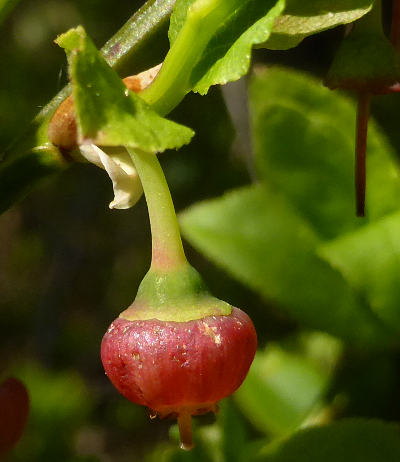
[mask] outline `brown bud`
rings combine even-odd
[[[75,114],[74,102],[71,95],[64,100],[57,109],[49,123],[48,132],[48,136],[51,143],[63,150],[70,151],[78,146],[77,131],[77,126]],[[161,66],[161,64],[136,75],[127,77],[123,79],[123,82],[128,89],[133,92],[138,93],[146,88],[155,78]]]

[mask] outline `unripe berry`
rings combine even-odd
[[[230,316],[211,316],[201,319],[184,322],[160,321],[156,319],[141,321],[130,321],[119,317],[112,323],[104,337],[101,348],[101,356],[107,375],[115,386],[125,397],[134,402],[148,407],[162,417],[172,413],[179,413],[181,408],[190,408],[192,415],[213,409],[216,402],[231,394],[240,386],[246,375],[254,356],[257,342],[254,327],[249,317],[241,310],[234,308]]]
[[[111,324],[103,339],[101,347],[101,358],[107,375],[116,388],[130,401],[148,407],[153,416],[178,418],[183,448],[188,449],[192,446],[191,437],[190,416],[201,414],[216,410],[216,404],[222,399],[232,394],[241,384],[246,376],[254,357],[257,345],[257,337],[253,324],[247,314],[237,308],[232,308],[230,314],[209,315],[185,321],[161,320],[156,318],[131,320],[125,318],[134,316],[141,317],[140,302],[136,300],[133,305]],[[219,300],[214,299],[217,313]],[[135,304],[140,308],[135,310]]]

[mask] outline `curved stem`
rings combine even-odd
[[[190,413],[184,411],[179,414],[177,418],[180,436],[181,442],[181,449],[190,450],[194,447],[192,429],[192,418]]]
[[[355,175],[356,199],[356,210],[357,216],[361,217],[365,216],[365,203],[366,181],[366,158],[367,142],[368,124],[370,109],[370,103],[371,95],[368,93],[360,93],[358,102],[357,115],[356,144]]]
[[[141,180],[148,208],[152,237],[152,261],[151,265],[154,269],[165,270],[174,269],[187,263],[182,244],[178,223],[169,189],[163,172],[156,155],[138,150],[128,149]]]

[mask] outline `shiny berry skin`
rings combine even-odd
[[[101,357],[107,375],[116,388],[130,401],[146,406],[162,418],[171,415],[179,416],[183,412],[193,415],[214,410],[217,402],[234,392],[242,384],[254,357],[257,345],[256,333],[250,318],[238,308],[233,308],[231,315],[212,316],[185,322],[162,321],[155,319],[140,321],[131,321],[118,317],[111,325],[104,336],[101,347]]]

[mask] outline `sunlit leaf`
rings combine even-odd
[[[370,345],[387,344],[393,342],[394,338],[373,315],[370,310],[353,292],[340,273],[316,255],[315,250],[322,241],[305,220],[301,218],[289,203],[280,195],[260,186],[254,186],[232,192],[219,199],[204,202],[190,208],[182,214],[180,222],[185,237],[206,255],[224,268],[239,280],[260,293],[266,300],[275,302],[296,319],[311,327],[317,328],[354,342]]]
[[[373,0],[309,0],[305,1],[299,0],[287,0],[287,6],[283,14],[276,19],[272,33],[269,39],[264,46],[270,49],[283,50],[291,48],[296,46],[306,37],[340,25],[350,23],[358,19],[370,11],[373,4]]]
[[[331,372],[319,367],[309,359],[298,354],[287,352],[276,345],[269,345],[265,351],[258,352],[248,375],[244,383],[234,396],[243,412],[252,423],[261,431],[281,436],[289,434],[301,425],[303,421],[322,397],[329,382]],[[333,362],[337,360],[337,354],[334,354]]]
[[[400,458],[400,427],[395,424],[390,424],[375,420],[348,419],[325,426],[307,429],[297,433],[292,437],[275,448],[270,448],[272,453],[268,454],[268,447],[259,460],[265,462],[373,462],[398,462]]]
[[[399,307],[400,295],[399,277],[400,273],[400,212],[391,215],[362,228],[350,234],[345,235],[323,245],[320,250],[320,254],[336,268],[340,270],[344,276],[352,285],[369,303],[372,310],[391,328],[400,333],[400,311]]]
[[[21,0],[0,0],[0,27],[2,24],[8,16],[17,5],[20,1]]]
[[[259,70],[252,80],[250,87],[250,106],[252,133],[256,167],[261,179],[283,193],[297,209],[315,228],[316,232],[324,237],[331,238],[365,224],[365,220],[356,217],[354,211],[354,152],[355,104],[340,94],[323,87],[320,82],[302,73],[282,68],[274,68],[266,70]],[[367,220],[374,220],[397,209],[400,192],[399,174],[393,150],[371,120],[368,142]]]
[[[252,47],[265,41],[270,35],[274,21],[281,13],[285,5],[285,0],[266,0],[262,1],[248,0],[226,0],[222,1],[207,2],[211,4],[215,2],[215,9],[220,8],[222,12],[224,4],[229,5],[225,13],[214,30],[210,30],[210,37],[193,70],[190,79],[193,90],[202,94],[206,94],[210,86],[236,80],[247,73],[250,64],[251,52]],[[169,33],[171,44],[175,42],[186,21],[188,8],[193,8],[205,0],[178,0],[171,18],[171,24]],[[206,31],[208,26],[207,20],[200,27]]]

